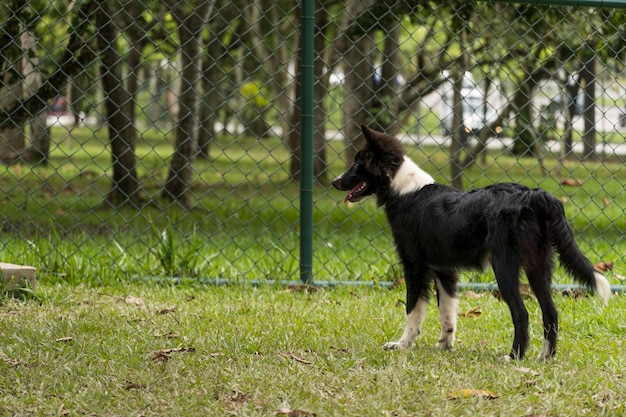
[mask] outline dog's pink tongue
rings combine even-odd
[[[362,181],[363,182],[359,182],[352,190],[347,193],[344,199],[344,203],[347,203],[358,191],[363,186],[364,182]]]

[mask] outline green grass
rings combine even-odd
[[[299,279],[299,185],[289,179],[289,152],[279,139],[234,138],[221,136],[212,144],[211,159],[195,161],[191,210],[185,210],[158,198],[168,172],[168,158],[172,151],[171,138],[156,129],[143,132],[137,144],[138,172],[145,195],[151,203],[140,210],[128,208],[116,209],[106,204],[111,172],[105,131],[78,127],[68,132],[55,127],[50,166],[17,165],[1,168],[0,189],[4,196],[1,217],[4,232],[0,240],[0,255],[4,260],[33,265],[53,282],[88,283],[95,285],[116,284],[137,276],[179,276],[191,278],[266,279],[295,280]],[[566,161],[561,174],[556,176],[556,159],[548,157],[543,162],[550,175],[545,176],[535,158],[512,158],[505,152],[491,154],[463,174],[467,188],[482,186],[499,181],[517,181],[533,187],[540,186],[562,199],[580,245],[592,261],[613,261],[617,274],[626,275],[623,261],[626,199],[624,188],[626,169],[621,161],[590,162]],[[401,275],[384,214],[371,199],[349,208],[342,203],[343,195],[327,186],[317,185],[314,197],[314,277],[320,280],[395,280]],[[409,154],[439,181],[449,183],[448,154],[443,149],[409,147]],[[342,156],[344,146],[341,142],[330,142],[327,148],[330,178],[344,170]],[[581,179],[582,187],[565,187],[560,182],[566,178]],[[471,279],[490,281],[491,276],[474,274]],[[558,271],[554,281],[562,282],[567,279]]]
[[[438,332],[437,311],[433,302],[421,337],[410,351],[382,351],[382,343],[400,337],[404,323],[403,289],[338,288],[310,293],[275,287],[254,288],[244,285],[229,287],[120,285],[91,288],[43,283],[34,296],[23,299],[3,298],[0,305],[0,415],[24,416],[31,415],[222,416],[226,415],[271,416],[281,407],[326,416],[576,415],[623,415],[626,411],[626,368],[623,359],[626,297],[616,295],[605,308],[597,298],[554,297],[562,317],[559,350],[556,361],[544,363],[534,360],[541,348],[540,314],[535,300],[526,300],[531,316],[531,346],[526,360],[505,363],[502,358],[509,351],[512,335],[510,316],[506,305],[489,294],[476,298],[461,294],[460,312],[479,307],[483,314],[476,318],[459,318],[458,342],[453,350],[440,352],[434,348]],[[476,398],[448,399],[449,394],[458,389],[487,390],[499,397],[495,399]],[[174,348],[190,350],[158,355],[157,351]]]

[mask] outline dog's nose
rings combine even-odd
[[[341,179],[341,177],[336,177],[336,178],[332,180],[332,186],[337,189],[341,188],[340,187]]]

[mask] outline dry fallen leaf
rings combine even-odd
[[[15,359],[7,358],[3,358],[2,360],[8,365],[14,367],[22,365],[24,365],[25,364]]]
[[[152,352],[150,359],[152,361],[161,362],[165,362],[170,359],[169,353],[180,352],[195,352],[195,348],[190,347],[188,348],[175,348],[163,349]]]
[[[316,414],[315,413],[303,410],[295,409],[291,409],[287,407],[282,407],[277,410],[276,410],[274,414],[277,415],[283,415],[289,417],[307,417],[316,416]]]
[[[458,315],[459,317],[472,318],[480,317],[482,315],[482,311],[480,306],[473,308],[464,313],[459,311]]]
[[[575,298],[573,299],[583,298],[585,297],[585,293],[581,288],[575,287],[577,288],[568,288],[563,291],[562,295],[568,297]]]
[[[606,207],[610,206],[611,203],[609,199],[605,197],[602,200],[604,207]]]
[[[460,389],[458,390],[454,390],[449,393],[447,399],[455,399],[475,397],[490,399],[495,399],[499,398],[499,395],[493,393],[486,390],[474,389]]]
[[[526,367],[516,367],[518,368],[514,368],[514,370],[519,372],[529,374],[533,376],[538,376],[539,374],[539,372],[538,372]]]
[[[73,341],[73,337],[63,337],[55,340],[57,341],[55,342],[61,342],[65,343]]]
[[[582,186],[583,182],[582,180],[578,179],[573,179],[569,178],[561,181],[561,185],[580,187],[578,186]]]
[[[292,292],[298,292],[315,293],[318,291],[318,287],[312,286],[314,285],[304,284],[289,284],[287,287],[288,290]]]
[[[532,297],[532,291],[529,284],[527,283],[520,283],[519,286],[522,297],[527,299]]]
[[[604,262],[605,261],[600,261],[594,265],[594,269],[600,272],[605,272],[613,269],[613,265],[614,265],[612,261]]]
[[[536,379],[534,380],[526,380],[520,383],[520,388],[528,388],[532,387],[536,385],[538,381]]]
[[[183,347],[179,348],[170,348],[162,350],[163,351],[168,354],[170,353],[177,352],[195,352],[195,348],[193,347]]]
[[[171,313],[175,311],[175,307],[171,307],[167,308],[164,308],[157,311],[157,313],[163,315],[163,314],[167,314]]]
[[[122,387],[126,390],[137,389],[141,389],[146,388],[146,384],[142,384],[134,383],[130,381],[126,381],[125,385]]]
[[[279,355],[285,358],[294,360],[294,361],[307,365],[312,365],[313,363],[302,358],[300,358],[296,356],[291,353],[287,352],[280,352]]]
[[[23,365],[23,363],[18,360],[11,358],[10,358],[0,351],[0,360],[1,360],[10,366],[16,366]]]
[[[168,361],[170,358],[168,354],[161,350],[159,350],[153,352],[150,357],[150,360],[154,362],[159,362],[163,363]]]
[[[519,286],[521,296],[525,299],[531,299],[533,296],[529,284],[525,283],[520,283]],[[496,289],[492,291],[492,295],[498,300],[502,300],[502,296],[500,290]]]
[[[248,402],[250,398],[248,394],[238,391],[234,390],[232,395],[228,396],[229,401],[233,403],[237,403],[244,404]]]
[[[399,278],[397,278],[393,280],[390,286],[390,289],[395,289],[404,287],[405,283],[405,281],[403,277]]]
[[[138,306],[143,306],[144,302],[145,301],[141,298],[135,297],[131,295],[128,295],[125,299],[126,304]]]
[[[169,339],[172,339],[180,337],[181,336],[177,333],[173,332],[166,332],[168,333],[156,334],[155,337],[161,338],[161,337]]]
[[[472,299],[477,299],[482,297],[486,294],[484,293],[477,293],[473,291],[469,290],[465,293],[465,295],[466,297]]]

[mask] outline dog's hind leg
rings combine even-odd
[[[517,260],[515,255],[502,253],[498,254],[494,251],[492,254],[492,265],[502,297],[509,307],[514,327],[514,338],[511,352],[509,356],[513,359],[523,359],[528,345],[528,313],[524,305],[519,288],[519,274],[520,264]]]
[[[546,360],[551,359],[555,356],[556,352],[558,329],[558,313],[553,301],[551,293],[551,281],[552,267],[551,248],[546,245],[540,245],[534,248],[526,258],[525,266],[524,267],[529,284],[536,296],[542,311],[542,315],[544,330],[544,341],[542,350],[539,356],[539,360]]]
[[[438,272],[435,280],[441,329],[440,336],[436,347],[440,349],[452,348],[454,344],[457,318],[458,299],[456,296],[456,285],[457,277],[453,274],[445,274]]]
[[[406,277],[405,279],[407,296],[406,301],[406,323],[404,332],[400,339],[396,342],[388,342],[383,345],[383,349],[387,350],[406,349],[410,348],[421,332],[422,324],[427,314],[428,300],[428,277],[433,271],[425,271],[422,273],[418,273],[414,275],[409,275],[405,273]]]

